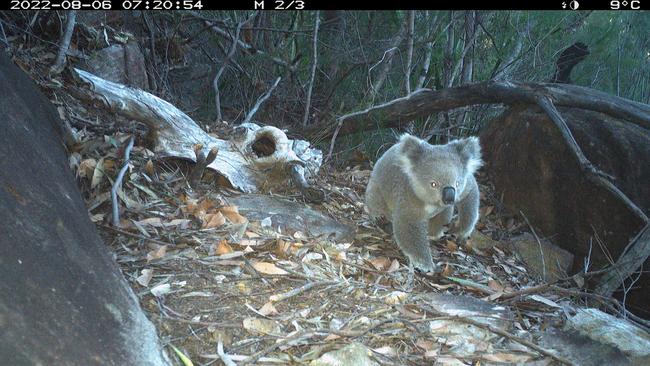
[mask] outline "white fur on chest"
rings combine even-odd
[[[428,218],[432,218],[433,217],[442,211],[445,207],[443,206],[429,205],[425,205],[424,208],[425,213]]]

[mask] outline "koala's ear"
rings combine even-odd
[[[470,137],[453,141],[448,143],[455,148],[467,170],[471,174],[477,171],[483,164],[481,157],[481,150],[479,140],[477,137],[472,136]]]
[[[401,151],[407,158],[413,162],[417,162],[421,158],[423,153],[426,149],[424,145],[422,140],[414,136],[407,134],[403,134],[400,138],[399,143],[401,146]]]

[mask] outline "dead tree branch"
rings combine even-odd
[[[281,80],[283,78],[279,77],[278,77],[273,84],[266,93],[259,97],[254,106],[247,114],[242,123],[246,123],[251,122],[252,119],[257,112],[259,108],[270,96]]]
[[[318,33],[320,22],[320,13],[321,12],[317,11],[315,17],[315,21],[313,39],[313,54],[311,71],[310,76],[310,80],[307,93],[307,97],[306,101],[305,110],[302,123],[303,127],[307,126],[312,95],[313,87],[317,65],[318,55]]]
[[[411,93],[411,71],[413,56],[415,18],[415,11],[412,10],[408,12],[407,19],[408,28],[407,35],[407,62],[405,70],[405,86],[407,95]]]
[[[270,60],[279,65],[287,68],[291,70],[291,72],[295,71],[295,66],[277,57],[271,56],[266,52],[238,39],[236,42],[237,46],[249,54],[261,55],[270,58]],[[233,36],[225,30],[221,28],[216,25],[216,21],[205,17],[195,12],[190,12],[195,18],[203,20],[207,26],[209,26],[212,31],[221,36],[229,39],[233,41]]]
[[[398,34],[393,37],[390,47],[384,52],[382,58],[368,70],[368,75],[370,87],[370,99],[373,101],[386,79],[391,67],[394,54],[395,54],[399,46],[403,42],[407,29],[406,22],[401,28]],[[375,82],[373,83],[370,77],[371,70],[380,64],[383,65]]]
[[[230,49],[228,53],[225,57],[213,81],[213,85],[215,92],[215,102],[217,117],[217,122],[222,121],[222,118],[220,101],[219,80],[230,60],[234,55],[237,48],[237,44],[241,31],[242,26],[248,22],[252,18],[250,17],[244,21],[238,23],[234,36],[232,40],[232,44]]]
[[[396,128],[414,119],[427,116],[442,111],[480,104],[537,104],[536,95],[546,95],[552,98],[554,105],[561,107],[571,107],[591,110],[629,121],[650,130],[650,106],[584,87],[567,84],[533,83],[523,83],[503,81],[489,81],[438,90],[424,89],[416,90],[411,95],[393,100],[364,110],[347,114],[337,118],[336,123],[318,124],[309,127],[306,132],[314,137],[327,138],[332,136],[339,125],[340,136],[378,128]]]
[[[611,270],[604,274],[596,288],[596,292],[604,296],[611,296],[615,290],[619,288],[625,279],[631,275],[641,267],[648,257],[648,253],[650,253],[650,224],[647,224],[628,245],[625,251],[621,254]]]
[[[60,74],[64,67],[65,67],[66,57],[70,44],[76,21],[76,10],[71,10],[67,15],[67,19],[66,26],[65,30],[61,38],[60,47],[55,62],[51,68],[51,72],[54,74]]]
[[[426,38],[429,39],[425,45],[426,53],[425,51],[424,62],[422,67],[422,71],[418,79],[416,89],[419,89],[424,87],[427,76],[429,72],[432,57],[433,53],[433,48],[435,41],[432,39],[430,39],[434,31],[437,26],[437,15],[434,15],[432,20],[430,22],[431,25],[427,28],[426,34]],[[427,14],[427,23],[429,23],[429,14]]]
[[[216,158],[219,151],[217,147],[212,147],[206,157],[201,144],[196,144],[194,150],[196,157],[196,163],[192,170],[188,179],[190,186],[195,189],[197,188],[200,182],[205,170]]]

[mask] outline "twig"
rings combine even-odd
[[[408,28],[407,37],[407,62],[405,70],[405,86],[407,95],[411,93],[411,72],[413,56],[414,40],[415,14],[415,10],[409,10],[407,17]]]
[[[215,160],[218,153],[218,147],[212,147],[209,152],[207,157],[202,149],[202,144],[196,144],[194,150],[196,159],[196,163],[192,169],[188,178],[189,183],[192,188],[195,189],[198,187],[205,170],[207,166]]]
[[[269,300],[275,302],[281,301],[298,295],[311,289],[315,287],[331,285],[338,284],[338,281],[331,280],[329,281],[325,281],[311,282],[287,292],[281,294],[275,295],[270,296]]]
[[[510,292],[502,294],[499,298],[500,300],[504,300],[513,298],[525,295],[541,292],[548,289],[553,286],[555,282],[553,283],[546,283],[539,285],[522,289],[522,290]]]
[[[520,213],[529,227],[538,244],[539,248],[539,250],[542,262],[542,277],[545,281],[547,279],[546,274],[546,267],[544,253],[542,246],[542,244],[540,239],[533,227],[527,218],[521,210],[520,209]]]
[[[269,53],[254,47],[251,45],[240,40],[237,40],[236,44],[245,51],[251,54],[259,55],[263,55],[271,59],[275,63],[289,69],[293,72],[295,69],[295,65],[292,65],[285,61],[277,57],[270,55]],[[202,16],[197,12],[193,11],[189,13],[194,17],[198,19],[203,20],[205,24],[209,26],[212,31],[222,36],[232,40],[234,38],[226,31],[216,26],[217,21]]]
[[[489,295],[492,295],[496,293],[496,292],[487,286],[476,283],[465,279],[454,277],[445,276],[447,277],[444,277],[450,281],[457,283],[461,285],[475,289],[485,293]]]
[[[72,10],[68,12],[67,19],[66,28],[64,33],[61,39],[59,51],[55,62],[51,68],[51,72],[54,74],[59,74],[63,69],[65,65],[66,57],[70,44],[72,35],[74,30],[76,17],[76,10]]]
[[[117,193],[118,189],[121,189],[121,185],[124,175],[128,169],[129,165],[129,161],[131,149],[133,148],[135,138],[136,137],[132,136],[124,152],[124,164],[119,173],[115,181],[111,190],[112,208],[113,214],[112,218],[112,222],[113,226],[119,226],[119,207],[117,197]]]
[[[642,266],[650,253],[650,224],[646,224],[630,242],[613,266],[618,267],[613,269],[605,274],[596,288],[596,292],[602,295],[609,296],[622,284],[625,279],[632,275],[632,273]]]
[[[318,55],[318,33],[320,22],[320,12],[316,11],[315,17],[315,21],[313,39],[313,55],[309,86],[308,87],[307,96],[304,114],[302,124],[303,127],[307,126],[307,124],[309,117],[309,113],[311,102],[313,87],[317,65]]]
[[[330,143],[330,145],[327,157],[326,157],[325,161],[330,161],[333,151],[335,145],[336,139],[343,124],[343,120],[339,119],[337,126],[332,136]]]
[[[259,97],[254,106],[247,114],[245,118],[242,123],[247,123],[251,121],[253,117],[257,112],[259,108],[270,96],[273,91],[277,86],[281,80],[283,78],[279,77],[278,77],[273,84],[266,93]]]
[[[248,22],[257,12],[254,12],[250,17],[243,21],[238,23],[234,36],[232,40],[232,44],[230,49],[228,53],[223,60],[222,64],[213,80],[213,87],[215,91],[215,101],[217,117],[217,121],[222,121],[221,107],[220,102],[220,96],[218,83],[224,71],[230,60],[234,55],[237,48],[237,43],[239,39],[242,26]]]
[[[224,364],[226,366],[237,366],[235,362],[233,362],[229,355],[224,352],[223,347],[223,343],[220,335],[217,346],[217,353],[220,358]]]
[[[302,338],[308,339],[313,337],[319,334],[319,332],[304,330],[306,331],[300,331],[273,344],[253,354],[248,358],[241,363],[241,366],[252,364],[256,362],[263,356],[288,343]]]
[[[325,199],[325,194],[322,190],[312,187],[307,181],[304,175],[305,167],[300,163],[293,163],[288,165],[288,170],[291,180],[298,188],[306,201],[310,203],[314,203],[318,204],[322,203]]]
[[[2,24],[3,22],[4,21],[0,20],[0,32],[2,36],[2,40],[4,45],[7,47],[11,46],[10,45],[7,39],[7,37]]]
[[[119,229],[115,227],[101,224],[99,224],[100,227],[114,231],[120,234],[147,241],[160,245],[175,246],[175,244],[168,242],[162,241],[157,239],[151,238],[138,234],[133,233]]]

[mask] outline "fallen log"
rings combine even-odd
[[[286,185],[287,180],[293,181],[304,192],[307,180],[318,172],[322,161],[322,153],[303,140],[290,140],[282,130],[272,126],[261,126],[251,123],[240,124],[230,140],[219,139],[207,133],[187,115],[168,102],[142,90],[107,81],[83,70],[75,69],[73,74],[79,86],[74,94],[122,116],[144,123],[149,129],[149,141],[153,144],[152,149],[159,158],[171,157],[195,161],[202,153],[194,150],[198,144],[208,151],[218,149],[215,159],[206,166],[226,178],[232,187],[248,193],[262,191],[278,185]],[[296,163],[303,167],[297,176],[292,171]]]

